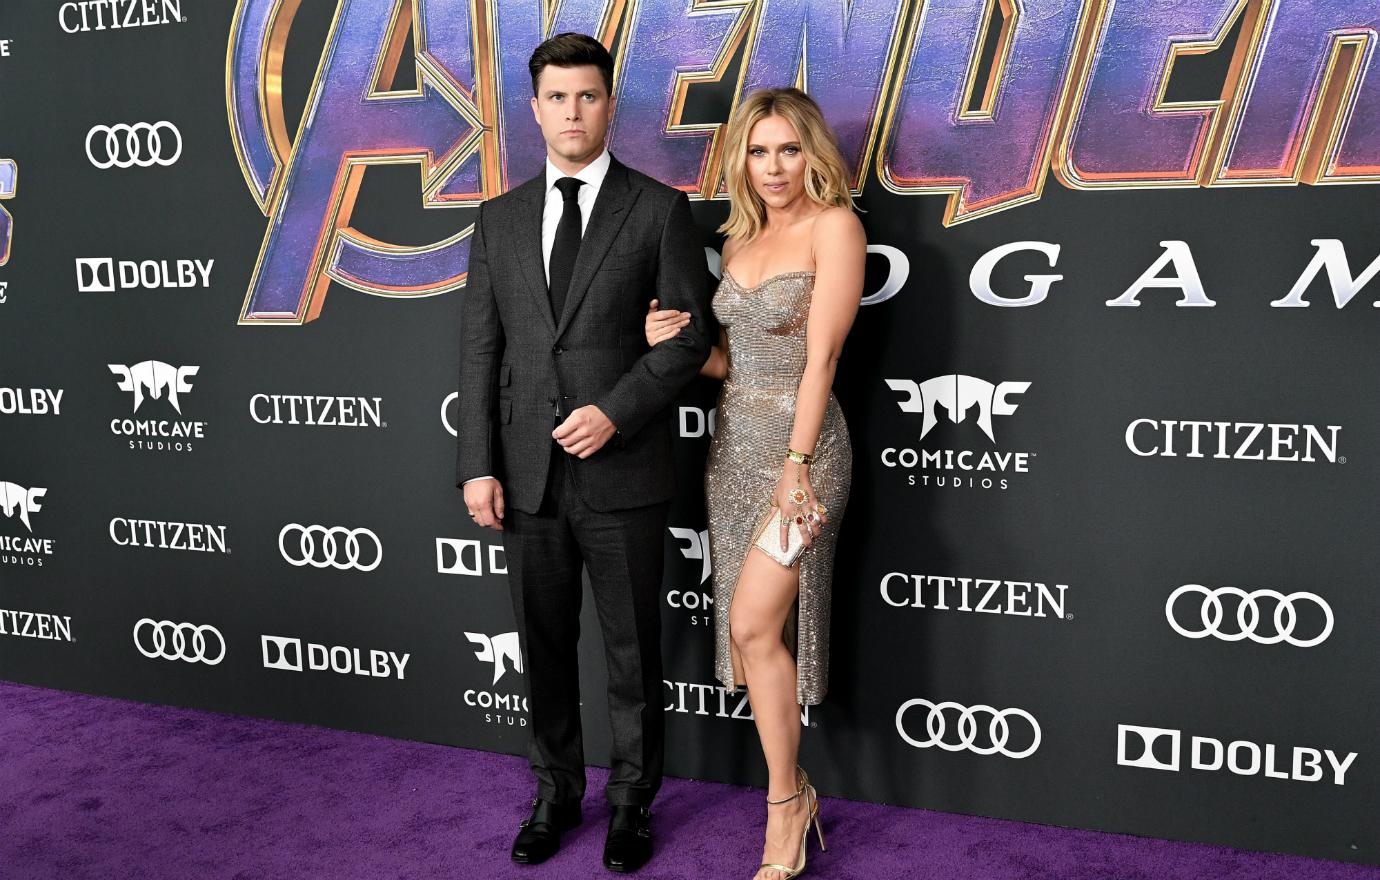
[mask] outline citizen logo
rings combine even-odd
[[[182,138],[178,129],[173,123],[164,120],[154,123],[140,122],[132,124],[95,125],[89,130],[84,141],[86,156],[93,166],[99,169],[162,166],[170,166],[176,163],[182,152]]]
[[[1287,752],[1273,744],[1260,744],[1243,740],[1226,742],[1212,737],[1194,735],[1189,738],[1188,765],[1190,769],[1205,771],[1226,771],[1239,776],[1263,775],[1270,778],[1304,782],[1318,782],[1327,779],[1337,786],[1345,785],[1345,775],[1359,753],[1349,752],[1344,758],[1329,749],[1294,747]],[[1183,758],[1183,739],[1181,731],[1174,729],[1118,724],[1117,763],[1122,766],[1176,772],[1180,771]]]
[[[714,434],[717,410],[713,407],[707,411],[698,407],[688,406],[679,406],[679,436],[683,438],[696,438]]]
[[[506,559],[502,545],[486,545],[476,539],[435,538],[437,573],[467,576],[481,576],[485,574],[485,556],[487,555],[488,574],[507,574]]]
[[[907,379],[888,379],[884,380],[891,389],[906,396],[897,403],[902,412],[924,414],[919,440],[923,440],[938,423],[936,408],[943,408],[953,423],[960,424],[965,421],[969,410],[976,407],[975,422],[987,437],[994,442],[993,417],[1014,414],[1020,404],[1009,401],[1009,397],[1022,394],[1030,387],[1031,382],[1007,381],[995,385],[984,380],[969,376],[956,374],[932,378],[920,383]]]
[[[700,584],[704,584],[709,579],[711,572],[711,557],[708,546],[708,530],[702,530],[698,531],[688,528],[669,527],[669,531],[675,539],[685,543],[679,548],[681,553],[686,559],[701,561]]]
[[[186,22],[181,13],[181,0],[74,0],[61,4],[58,11],[58,24],[64,32],[70,34],[81,32],[149,26]]]
[[[381,419],[381,398],[254,394],[250,399],[249,409],[251,417],[257,424],[278,424],[347,427],[387,427],[387,422]]]
[[[880,581],[880,593],[884,602],[892,607],[925,609],[1060,619],[1073,619],[1066,611],[1066,584],[1055,584],[1052,589],[1044,583],[990,579],[912,574],[892,572],[883,575]]]
[[[166,260],[116,260],[110,257],[88,258],[75,258],[77,289],[80,293],[115,292],[119,290],[156,290],[194,288],[210,288],[209,276],[215,260],[186,259]]]
[[[1175,457],[1311,463],[1319,461],[1345,464],[1346,458],[1338,456],[1338,443],[1341,427],[1333,425],[1322,427],[1306,424],[1157,420],[1143,418],[1130,421],[1125,433],[1126,447],[1139,457]]]
[[[500,634],[491,637],[482,633],[464,632],[465,637],[478,648],[474,654],[480,662],[493,664],[493,679],[491,684],[496,685],[510,668],[516,673],[520,674],[524,672],[520,651],[518,633],[514,631]]]
[[[1287,643],[1296,647],[1312,647],[1326,640],[1333,630],[1334,620],[1332,609],[1320,596],[1310,592],[1294,592],[1286,595],[1271,589],[1248,591],[1229,586],[1212,589],[1196,584],[1187,584],[1176,589],[1167,599],[1165,613],[1170,626],[1182,636],[1196,640],[1210,636],[1233,642],[1247,639],[1262,644]],[[1223,597],[1236,608],[1233,614],[1226,614]],[[1308,623],[1300,627],[1300,612],[1308,616]],[[1188,627],[1178,622],[1180,614],[1189,622]]]
[[[8,281],[0,281],[0,304],[7,303],[7,297]],[[4,245],[8,243],[5,241],[0,241],[0,265],[7,261],[4,258]]]
[[[150,399],[159,400],[166,396],[169,403],[178,414],[182,413],[179,395],[191,393],[191,379],[199,370],[199,366],[176,367],[160,361],[149,360],[132,365],[108,364],[108,368],[117,378],[117,385],[120,390],[133,393],[133,412],[137,413],[145,398],[145,391]]]
[[[981,704],[970,707],[950,701],[936,703],[917,697],[901,704],[895,716],[895,725],[900,738],[915,748],[937,747],[950,752],[967,751],[980,755],[1000,754],[1013,759],[1027,758],[1038,749],[1042,736],[1039,724],[1029,712],[1018,708],[999,709]],[[952,725],[947,714],[951,709],[954,714]],[[1013,740],[1018,743],[1014,748],[1007,748]],[[911,711],[923,707],[926,713]]]
[[[35,612],[0,609],[0,636],[9,636],[73,642],[71,616]]]
[[[136,623],[133,630],[133,637],[136,647],[142,655],[151,659],[179,660],[190,663],[203,663],[207,665],[218,665],[226,656],[226,646],[223,636],[214,626],[193,624],[143,618]]]
[[[309,565],[316,568],[354,569],[365,572],[376,570],[382,559],[382,544],[375,533],[366,528],[330,527],[289,523],[281,529],[278,538],[278,545],[282,559],[297,567]]]
[[[719,684],[705,684],[664,680],[663,685],[668,695],[664,711],[745,721],[755,721],[745,690],[740,693],[729,692]],[[802,727],[816,727],[810,720],[810,706],[801,706],[800,718]]]
[[[6,388],[0,388],[0,414],[9,415],[60,415],[61,401],[64,393],[63,389],[31,388]]]
[[[126,547],[139,547],[206,552],[230,553],[226,540],[226,526],[195,523],[170,522],[117,517],[110,520],[107,532],[114,544]]]
[[[7,518],[17,516],[29,532],[33,531],[30,515],[41,510],[41,500],[48,489],[35,487],[27,489],[12,482],[0,482],[0,510]]]
[[[399,655],[391,651],[371,650],[304,642],[300,638],[269,635],[261,635],[263,664],[264,668],[287,671],[324,671],[369,677],[405,679],[405,668],[410,658],[408,653]]]

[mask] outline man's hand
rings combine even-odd
[[[606,444],[616,431],[616,427],[597,406],[587,405],[574,410],[553,432],[553,436],[566,452],[583,459],[595,453]]]
[[[464,483],[463,491],[466,507],[476,525],[501,531],[504,512],[503,490],[497,479],[487,478]]]

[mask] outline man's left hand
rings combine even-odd
[[[582,459],[589,457],[603,447],[616,432],[616,427],[598,407],[593,405],[587,405],[572,411],[553,432],[553,436],[566,452]]]

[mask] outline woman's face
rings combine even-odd
[[[806,170],[806,162],[796,130],[790,122],[781,116],[772,115],[762,118],[749,131],[745,169],[749,185],[769,208],[784,208],[803,195]]]

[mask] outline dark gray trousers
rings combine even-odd
[[[612,805],[650,806],[660,786],[663,768],[664,720],[659,600],[664,566],[663,544],[670,502],[611,512],[594,511],[581,500],[572,476],[574,461],[553,441],[551,466],[541,507],[536,515],[510,510],[505,518],[503,540],[528,689],[531,726],[528,760],[538,781],[538,797],[557,803],[579,802],[585,791],[578,666],[579,621],[583,595],[581,569],[587,567],[605,645],[609,712],[612,737],[611,771],[605,794]]]

